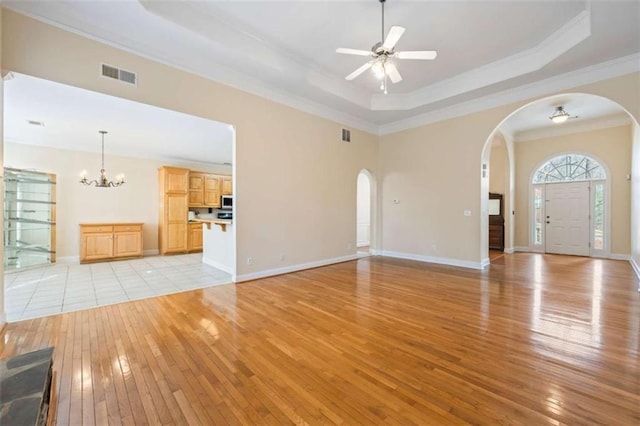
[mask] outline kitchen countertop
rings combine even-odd
[[[207,229],[211,229],[211,224],[215,224],[220,226],[223,232],[226,232],[226,229],[227,225],[230,225],[234,222],[230,219],[205,218],[203,219],[198,218],[190,221],[188,222],[200,222],[206,225]]]

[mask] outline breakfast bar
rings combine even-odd
[[[235,231],[232,220],[218,219],[195,219],[195,221],[203,223],[202,229],[203,235],[203,253],[202,258],[204,263],[231,274],[235,272],[235,244],[234,235]]]

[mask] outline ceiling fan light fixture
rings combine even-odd
[[[386,74],[385,65],[385,61],[381,60],[376,60],[373,64],[371,68],[376,78],[380,80],[384,78]]]
[[[552,122],[556,124],[560,124],[566,122],[570,116],[568,112],[564,110],[563,106],[558,106],[554,112],[549,118]]]

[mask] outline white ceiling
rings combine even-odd
[[[380,5],[376,0],[358,1],[219,1],[201,2],[150,0],[140,1],[128,0],[115,2],[85,1],[3,1],[5,7],[227,84],[367,130],[383,133],[411,124],[457,106],[505,94],[515,96],[517,89],[529,88],[523,98],[545,94],[531,92],[530,84],[564,75],[563,84],[571,88],[577,79],[566,77],[578,72],[584,79],[587,71],[597,69],[602,79],[603,69],[616,65],[618,74],[640,69],[640,1],[412,1],[388,0],[386,4],[386,31],[392,25],[403,25],[407,30],[397,46],[398,50],[436,49],[439,55],[435,61],[399,61],[398,67],[405,80],[391,87],[388,95],[381,94],[372,74],[368,72],[350,83],[344,77],[367,59],[335,54],[336,47],[367,49],[380,39]],[[541,85],[537,90],[563,90],[557,83],[552,89],[550,84]]]
[[[164,160],[174,160],[201,163],[232,163],[233,128],[229,125],[156,107],[12,72],[13,78],[5,81],[4,90],[4,136],[6,141],[11,142],[90,152],[101,152],[101,137],[98,131],[105,130],[109,132],[105,137],[105,154]],[[43,122],[44,126],[29,125],[28,120]]]

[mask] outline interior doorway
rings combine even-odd
[[[356,224],[357,232],[357,236],[356,240],[358,253],[365,254],[369,254],[371,245],[372,212],[371,205],[371,197],[372,193],[371,188],[371,174],[364,169],[358,174],[357,181],[357,212],[356,216],[357,220]]]

